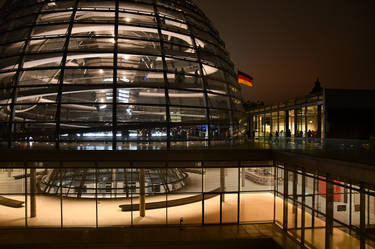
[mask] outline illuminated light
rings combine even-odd
[[[129,98],[129,93],[119,93],[119,97],[128,98]]]
[[[129,83],[131,81],[129,79],[125,77],[121,77],[120,80],[121,81]]]
[[[129,99],[127,98],[119,97],[118,100],[119,102],[124,103],[129,103]]]
[[[99,132],[95,133],[84,133],[83,136],[86,137],[110,137],[114,136],[112,134],[112,132]]]
[[[129,137],[138,137],[138,134],[136,133],[131,133],[130,132]]]
[[[202,93],[169,93],[169,97],[184,98],[198,98],[203,96]],[[141,92],[140,91],[139,96],[148,97],[165,97],[165,93],[159,93],[145,92]]]
[[[101,109],[101,110],[106,108],[108,106],[106,105],[101,105],[100,104],[99,109]]]
[[[163,137],[167,136],[167,133],[165,132],[153,132],[152,135],[152,137]]]
[[[125,19],[126,22],[130,22],[131,20],[131,18],[127,17]]]
[[[121,62],[125,62],[131,57],[128,55],[123,55],[121,58]]]
[[[111,41],[113,43],[115,43],[116,42],[114,38],[112,38]]]
[[[103,68],[102,70],[101,68],[99,71],[100,74],[103,74],[104,72]]]
[[[126,110],[129,115],[132,115],[133,110],[132,109],[128,109]]]
[[[113,82],[113,78],[106,78],[105,77],[104,82]]]

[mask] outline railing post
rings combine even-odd
[[[327,249],[331,248],[332,244],[333,226],[333,195],[334,189],[332,181],[331,183],[331,179],[327,174],[326,181],[326,222],[325,241],[325,248]]]
[[[287,232],[288,226],[288,171],[286,166],[284,164],[284,187],[283,204],[283,231],[286,232]]]
[[[365,218],[366,212],[366,199],[365,188],[363,183],[360,183],[360,249],[365,249],[366,247],[366,241],[365,237],[366,229],[366,222]]]

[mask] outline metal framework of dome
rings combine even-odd
[[[202,11],[193,2],[181,0],[18,0],[8,0],[4,8],[0,28],[0,145],[12,148],[50,148],[76,150],[174,149],[182,145],[208,145],[229,142],[240,133],[240,121],[242,117],[242,104],[233,64],[222,40]],[[114,171],[101,169],[92,172],[77,169],[49,170],[38,179],[40,191],[51,194],[62,192],[66,197],[91,198],[94,192],[104,198],[125,197],[136,194],[140,184],[146,192],[163,193],[176,191],[184,187],[187,174],[172,166],[168,171],[123,169]]]
[[[239,121],[242,115],[240,91],[233,65],[223,43],[218,34],[204,14],[191,1],[143,0],[114,0],[110,1],[66,0],[57,1],[45,0],[12,0],[6,5],[0,28],[0,135],[2,146],[25,147],[32,143],[34,147],[51,147],[71,149],[131,149],[130,144],[156,144],[156,148],[173,148],[186,141],[206,143],[229,140],[237,136],[239,132]]]

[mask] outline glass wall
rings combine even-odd
[[[149,162],[67,162],[48,162],[4,163],[0,171],[0,227],[6,228],[15,227],[98,227],[164,224],[175,225],[212,224],[262,222],[272,222],[274,210],[273,202],[274,180],[274,167],[253,162],[223,161]]]
[[[320,138],[324,130],[324,114],[320,111],[323,106],[317,105],[310,105],[306,104],[300,108],[284,110],[279,110],[275,109],[271,111],[262,111],[261,113],[253,115],[254,125],[253,130],[255,137],[283,137],[306,138]]]
[[[275,223],[301,243],[310,248],[375,248],[371,230],[372,224],[372,213],[374,210],[374,191],[359,185],[350,184],[330,178],[320,176],[314,173],[308,173],[302,170],[296,170],[287,168],[280,163],[276,165],[275,206]]]
[[[35,227],[56,228],[161,225],[236,224],[259,223],[275,223],[305,246],[317,248],[338,248],[342,245],[358,248],[366,243],[367,248],[374,248],[374,238],[372,228],[375,222],[374,214],[375,206],[375,191],[372,186],[345,182],[329,177],[300,169],[290,168],[279,162],[237,161],[186,161],[118,162],[65,162],[2,162],[0,166],[0,229]]]

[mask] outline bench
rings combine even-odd
[[[23,207],[24,201],[20,201],[8,198],[1,196],[0,197],[0,205],[1,205],[14,208],[19,208]]]
[[[196,195],[179,199],[171,200],[167,201],[153,202],[146,203],[145,208],[146,210],[163,208],[179,206],[196,202],[202,201],[202,194],[198,194],[200,195]],[[139,205],[138,203],[136,204],[130,204],[118,205],[121,209],[121,211],[135,211],[139,210]],[[204,199],[206,200],[214,197],[218,195],[217,192],[219,192],[221,188],[219,188],[212,191],[214,193],[209,193],[204,195]]]

